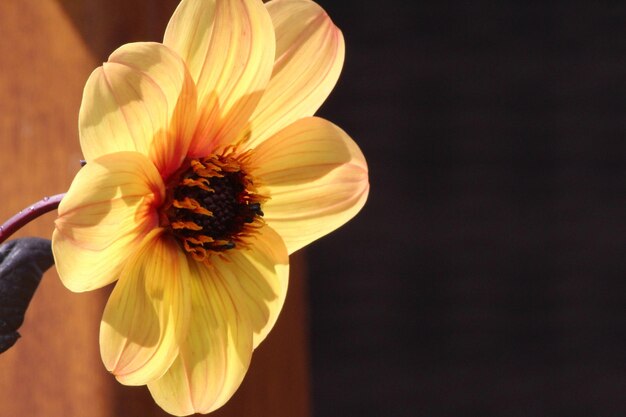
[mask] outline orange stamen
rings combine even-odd
[[[201,230],[202,230],[202,227],[196,224],[195,222],[191,221],[176,221],[171,223],[171,227],[178,230],[181,229],[187,229],[196,231]]]

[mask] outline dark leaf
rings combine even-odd
[[[54,261],[52,256],[50,240],[30,237],[13,240],[0,245],[0,354],[12,346],[20,336],[17,330],[23,323],[24,315],[44,272],[53,265]]]

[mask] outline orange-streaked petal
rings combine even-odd
[[[192,312],[187,339],[181,344],[179,356],[164,376],[148,383],[148,387],[156,402],[167,412],[176,415],[188,415],[196,412],[207,413],[221,406],[229,399],[239,386],[248,368],[253,350],[253,339],[251,326],[247,317],[239,313],[239,307],[221,276],[199,263],[192,264],[191,295]]]
[[[133,151],[106,155],[90,162],[78,172],[69,190],[58,208],[59,217],[55,222],[52,245],[57,270],[64,285],[74,292],[86,291],[101,287],[118,279],[122,266],[144,235],[158,224],[158,217],[155,208],[162,201],[165,191],[160,175],[150,161],[142,155]]]
[[[105,308],[100,330],[100,346],[102,358],[106,368],[115,375],[120,382],[127,385],[142,385],[163,375],[173,362],[178,354],[179,345],[186,333],[190,312],[188,283],[189,271],[186,257],[176,242],[161,229],[155,229],[145,237],[140,247],[130,258],[126,264]]]
[[[266,221],[284,240],[290,254],[317,239],[329,233],[345,223],[358,213],[366,201],[369,189],[367,164],[363,155],[357,145],[345,132],[335,125],[323,119],[313,117],[299,120],[268,139],[255,149],[253,162],[254,166],[252,174],[267,188],[270,199],[263,206]]]
[[[117,49],[103,66],[96,69],[89,78],[85,87],[79,115],[79,125],[81,146],[87,162],[101,155],[121,151],[136,151],[149,156],[164,177],[176,169],[186,155],[195,125],[195,87],[182,59],[165,46],[157,43],[131,43]]]
[[[275,56],[275,42],[272,21],[262,2],[257,0],[183,0],[178,6],[167,27],[163,43],[176,51],[186,62],[197,85],[199,109],[199,121],[191,152],[193,156],[206,156],[214,147],[230,143],[246,133],[246,124],[270,78]]]
[[[263,140],[299,119],[313,115],[326,99],[338,80],[344,61],[345,49],[343,35],[323,9],[314,2],[306,0],[274,0],[266,3],[275,28],[276,40],[276,59],[271,79],[261,100],[251,118],[251,140],[247,146],[257,146]]]

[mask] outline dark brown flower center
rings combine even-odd
[[[242,166],[241,160],[246,158],[246,154],[238,158],[231,155],[215,155],[208,157],[189,160],[173,179],[172,184],[167,187],[167,200],[161,211],[161,224],[167,227],[174,236],[179,240],[186,251],[199,261],[203,261],[213,252],[222,252],[243,244],[243,239],[262,223],[262,215],[261,204],[264,200],[257,192],[252,180]]]

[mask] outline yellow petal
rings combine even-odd
[[[274,30],[268,13],[260,0],[182,0],[169,22],[164,38],[164,44],[176,51],[186,62],[197,85],[199,109],[199,122],[191,152],[193,156],[207,155],[214,147],[229,143],[246,133],[245,125],[258,102],[271,75],[275,52]]]
[[[365,202],[369,191],[368,171],[365,159],[359,148],[347,134],[337,126],[323,119],[313,117],[299,120],[271,137],[254,150],[254,176],[267,187],[270,198],[263,206],[266,221],[283,238],[290,254],[313,241],[329,233],[348,221],[361,209]]]
[[[156,43],[135,43],[122,46],[111,55],[108,61],[92,73],[85,86],[79,117],[81,147],[88,162],[101,155],[121,151],[136,151],[150,157],[164,177],[177,168],[187,152],[195,123],[195,86],[182,60],[167,47]]]
[[[186,333],[190,313],[188,285],[189,273],[187,261],[183,251],[162,229],[155,229],[146,236],[139,249],[129,259],[106,305],[100,330],[100,345],[102,358],[106,368],[115,375],[120,382],[127,385],[142,385],[163,375],[171,365],[178,353],[179,343]]]
[[[254,344],[255,348],[262,342],[273,327],[283,306],[288,288],[289,262],[287,250],[281,237],[270,227],[266,225],[255,234],[253,246],[249,250],[232,251],[228,252],[225,258],[217,258],[211,261],[215,268],[221,275],[235,301],[240,314],[246,314],[254,332]]]
[[[164,185],[154,166],[141,154],[130,152],[123,152],[115,154],[106,155],[90,162],[78,172],[69,190],[58,208],[59,217],[56,221],[52,241],[52,246],[57,270],[64,285],[73,291],[86,291],[101,287],[116,280],[124,263],[134,248],[147,232],[158,225],[158,218],[155,209],[164,196]]]
[[[288,279],[288,255],[280,237],[266,225],[255,237],[253,246],[247,250],[233,250],[221,257],[213,257],[210,268],[199,263],[191,264],[192,308],[188,338],[182,343],[178,358],[163,377],[147,384],[157,403],[169,413],[177,415],[187,415],[195,412],[208,413],[223,405],[233,394],[240,384],[248,368],[252,351],[267,334],[276,321],[286,295]]]
[[[165,32],[163,44],[176,51],[178,55],[182,57],[194,81],[198,80],[205,61],[208,48],[211,40],[216,10],[216,0],[182,0],[177,7],[168,24]]]
[[[271,79],[261,100],[251,118],[252,136],[248,146],[255,146],[276,132],[299,119],[313,115],[326,99],[337,82],[343,65],[345,52],[343,35],[323,9],[314,2],[306,0],[273,0],[266,4],[274,25],[276,37],[276,59]]]
[[[251,328],[247,318],[238,312],[239,307],[220,275],[211,271],[201,263],[192,263],[191,294],[192,309],[188,336],[181,346],[179,356],[164,376],[147,384],[156,402],[167,412],[176,415],[188,415],[196,412],[207,413],[223,405],[232,395],[240,384],[248,368],[253,350]]]

